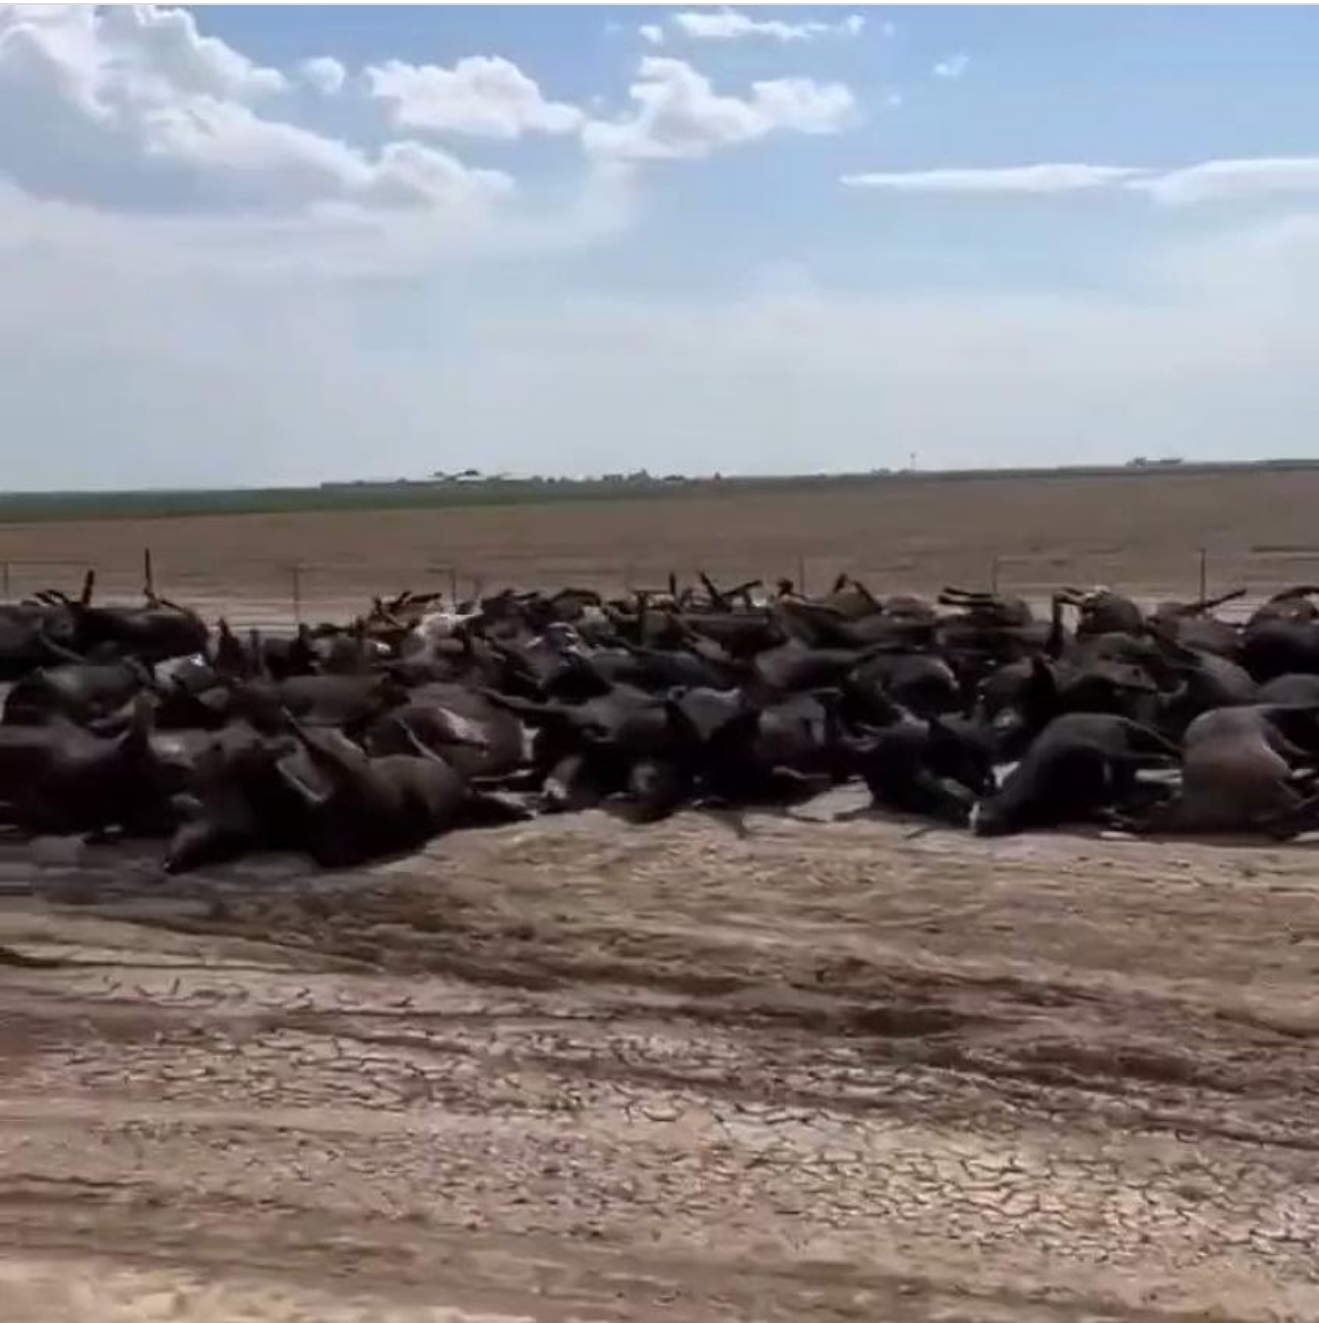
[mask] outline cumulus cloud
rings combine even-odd
[[[1189,166],[1169,169],[1072,163],[1044,163],[990,168],[943,168],[915,171],[851,173],[840,177],[844,186],[916,195],[1022,196],[1119,190],[1144,194],[1158,203],[1174,206],[1319,194],[1319,158],[1253,158],[1213,160]]]
[[[720,11],[687,11],[673,15],[670,21],[684,36],[696,40],[729,41],[757,38],[771,39],[782,43],[801,42],[827,36],[857,36],[864,30],[866,20],[861,14],[854,14],[836,23],[816,21],[791,22],[775,19],[755,19],[736,11],[725,9]]]
[[[1067,163],[1043,163],[1013,167],[974,169],[936,169],[923,171],[858,173],[843,176],[841,182],[848,187],[878,189],[911,194],[1030,195],[1052,194],[1105,188],[1140,177],[1144,172],[1138,169]]]
[[[48,34],[61,31],[71,38],[71,45],[81,45],[92,62],[77,61],[82,75],[100,84],[163,79],[181,93],[249,99],[284,90],[288,81],[277,69],[260,66],[219,39],[200,35],[192,14],[182,9],[164,9],[149,5],[105,7],[99,14],[84,6],[52,7],[50,20],[36,19],[37,26]],[[33,22],[31,10],[25,22]]]
[[[454,157],[416,143],[398,141],[370,151],[266,113],[266,102],[290,86],[282,72],[262,67],[216,38],[200,36],[191,13],[143,6],[100,9],[80,6],[54,9],[11,8],[0,12],[0,123],[27,126],[29,131],[0,134],[0,175],[32,197],[130,213],[290,215],[337,207],[436,208],[483,205],[509,192],[512,181],[499,172],[469,169]],[[316,61],[323,85],[338,72]]]
[[[341,91],[346,81],[347,71],[341,62],[331,57],[323,56],[304,60],[299,66],[299,72],[304,82],[323,95],[334,95]]]
[[[0,223],[27,229],[37,215],[81,246],[95,227],[74,224],[62,208],[83,207],[95,218],[131,217],[145,235],[147,220],[177,220],[166,241],[177,246],[186,229],[206,259],[226,250],[250,260],[267,244],[273,262],[314,263],[330,251],[347,270],[375,264],[365,251],[385,235],[404,251],[473,249],[478,229],[521,252],[616,231],[633,210],[628,162],[657,158],[692,158],[777,132],[834,133],[855,117],[853,94],[841,84],[787,77],[756,82],[744,96],[717,94],[706,78],[679,60],[645,60],[631,91],[632,109],[615,118],[552,99],[518,65],[495,55],[470,56],[446,67],[387,60],[354,72],[329,54],[301,60],[284,71],[259,63],[221,40],[200,34],[193,11],[153,7],[0,6],[0,123],[27,129],[0,134],[0,202],[11,207]],[[499,170],[478,168],[428,139],[434,133],[513,141],[531,133],[581,139],[587,160],[576,189],[544,208],[522,198],[512,219],[504,200],[517,191],[513,179]],[[327,132],[314,123],[318,99],[340,98],[350,86],[356,95],[340,102],[344,111],[380,105],[397,136],[367,142]],[[15,198],[43,205],[15,210]],[[303,252],[314,229],[317,250]]]
[[[393,122],[402,127],[432,131],[449,131],[502,139],[515,139],[528,132],[562,134],[577,131],[584,117],[578,108],[545,99],[537,83],[511,62],[499,57],[475,56],[461,59],[451,68],[429,65],[418,66],[395,60],[365,69],[373,94],[388,103]]]
[[[616,121],[589,121],[582,130],[586,150],[598,158],[621,160],[701,158],[715,150],[758,140],[778,130],[823,135],[840,131],[854,121],[857,107],[850,89],[840,83],[823,83],[807,78],[787,78],[754,82],[748,99],[716,93],[709,79],[681,60],[649,56],[641,61],[638,77],[628,91],[638,108],[633,115]]]
[[[639,27],[638,32],[645,41],[652,45],[663,45],[664,37],[663,29],[658,24],[644,24]]]
[[[958,80],[965,74],[971,63],[969,56],[963,53],[958,53],[949,56],[938,62],[933,67],[932,72],[934,77],[948,80]]]
[[[200,100],[185,106],[163,107],[151,115],[144,147],[152,160],[170,162],[207,187],[209,202],[233,204],[244,210],[296,210],[320,203],[350,202],[393,207],[432,206],[471,201],[508,192],[513,181],[499,172],[468,169],[449,154],[408,141],[387,143],[375,156],[290,124],[263,120],[239,104]]]

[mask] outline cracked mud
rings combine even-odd
[[[77,867],[1,863],[0,1296],[5,1320],[587,1320],[997,1320],[1312,1319],[1319,1316],[1319,1048],[1319,889],[1311,852],[1042,836],[992,843],[904,824],[750,815],[743,823],[692,814],[643,830],[593,814],[444,839],[424,855],[354,874],[308,878],[280,859],[166,886],[149,867],[93,852]]]

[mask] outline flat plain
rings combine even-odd
[[[1063,583],[1111,583],[1142,595],[1195,594],[1203,548],[1212,586],[1263,590],[1307,573],[1319,577],[1319,470],[1261,470],[1080,477],[859,480],[854,487],[714,493],[708,487],[663,498],[254,514],[195,517],[0,523],[0,562],[9,566],[11,592],[26,591],[97,565],[108,591],[124,596],[140,589],[143,548],[151,547],[159,588],[208,609],[287,613],[293,596],[293,566],[300,566],[298,589],[308,614],[340,615],[361,607],[370,593],[437,587],[559,586],[573,581],[616,591],[628,585],[660,586],[671,569],[687,577],[704,568],[722,582],[761,576],[805,578],[807,589],[820,590],[841,570],[864,575],[877,591],[934,591],[949,582],[1036,594]]]
[[[989,842],[867,814],[846,791],[786,815],[686,814],[644,829],[595,813],[443,838],[420,855],[351,874],[311,875],[278,858],[165,884],[148,855],[38,848],[0,858],[0,1240],[0,1304],[15,1323],[140,1320],[747,1320],[1311,1320],[1318,1316],[1319,883],[1312,846],[1148,842],[1054,833]],[[985,581],[995,554],[1006,589],[1103,580],[1153,596],[1194,594],[1200,546],[1210,550],[1211,587],[1265,588],[1304,579],[1319,477],[1292,475],[912,483],[893,491],[559,506],[38,525],[0,528],[0,559],[92,561],[133,571],[147,539],[166,590],[234,608],[275,598],[288,559],[343,567],[345,602],[405,585],[390,573],[458,560],[496,582],[598,581],[704,566],[720,578],[854,568],[888,591]]]

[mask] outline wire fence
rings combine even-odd
[[[407,564],[383,565],[364,560],[236,560],[163,563],[146,550],[138,563],[60,559],[8,559],[0,561],[0,600],[17,601],[53,587],[75,597],[88,570],[96,571],[96,601],[141,601],[148,584],[161,596],[198,610],[210,622],[225,617],[234,628],[290,629],[300,622],[345,622],[368,610],[374,597],[390,598],[402,591],[441,593],[451,603],[507,588],[552,590],[568,586],[621,595],[640,589],[664,591],[673,576],[681,586],[697,584],[704,565],[651,558],[605,565],[596,557],[505,552],[478,565],[419,559]],[[915,548],[884,558],[824,552],[776,553],[760,562],[712,558],[708,566],[721,588],[758,579],[768,586],[785,577],[804,592],[825,593],[841,573],[863,580],[877,593],[910,592],[934,593],[946,584],[1019,596],[1042,605],[1060,588],[1108,584],[1149,604],[1170,596],[1186,600],[1242,587],[1246,594],[1224,610],[1238,618],[1282,585],[1319,581],[1319,546],[1256,546],[1246,549],[1197,548],[1168,553],[1133,582],[1130,554],[1120,546],[960,555],[945,546]]]

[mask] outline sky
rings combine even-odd
[[[955,467],[1314,455],[1319,426],[1319,9],[1308,7],[206,7],[0,5],[0,487],[17,490],[285,484],[463,469],[572,475],[617,471],[771,473]]]

